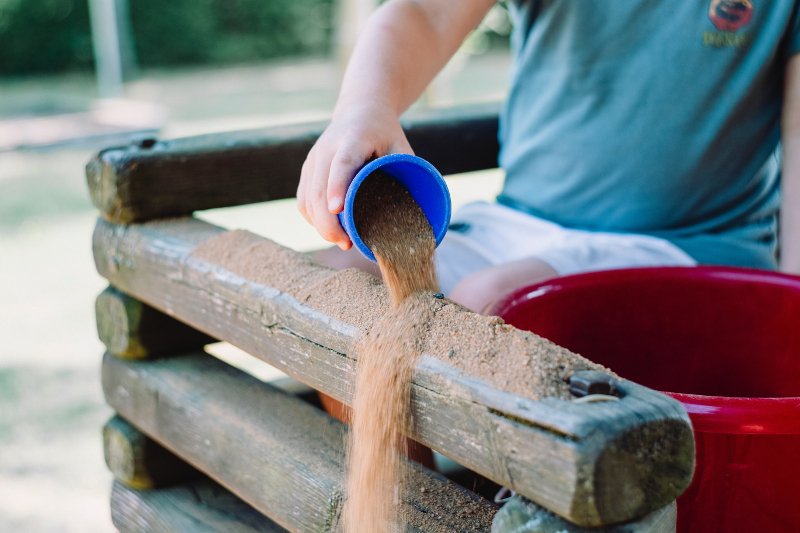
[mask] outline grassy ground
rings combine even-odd
[[[111,412],[104,405],[99,385],[99,362],[102,349],[94,331],[93,301],[105,284],[94,272],[89,240],[95,217],[84,186],[83,165],[100,145],[95,142],[41,150],[0,152],[0,408],[0,531],[112,531],[107,505],[111,478],[103,463],[99,429]],[[167,118],[160,136],[171,137],[318,118],[327,114],[335,98],[338,76],[337,66],[317,59],[299,62],[237,67],[213,71],[150,72],[129,86],[130,97],[164,106]],[[81,112],[92,106],[93,86],[89,78],[78,76],[29,80],[0,80],[0,121],[51,112]],[[296,213],[292,200],[204,213],[205,218],[230,227],[246,227],[298,249],[310,249],[323,243]],[[502,96],[505,89],[507,59],[495,54],[474,60],[438,90],[444,99],[456,102]],[[492,195],[500,184],[497,172],[452,180],[455,203]]]

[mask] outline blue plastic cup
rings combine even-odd
[[[359,236],[353,216],[355,203],[358,199],[358,189],[367,177],[378,170],[391,176],[406,188],[420,207],[431,225],[437,246],[440,244],[447,230],[451,213],[451,201],[449,191],[443,177],[434,166],[422,158],[407,154],[390,154],[367,163],[355,176],[346,193],[343,212],[338,215],[340,222],[356,248],[371,261],[376,262],[374,254]]]

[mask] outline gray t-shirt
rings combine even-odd
[[[774,268],[780,168],[779,136],[784,72],[788,57],[800,50],[797,1],[791,0],[521,0],[512,6],[516,29],[511,42],[516,56],[512,87],[501,122],[501,163],[508,175],[498,201],[568,227],[602,231],[635,232],[667,238],[701,263]]]

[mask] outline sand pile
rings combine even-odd
[[[601,366],[532,333],[520,331],[506,324],[499,318],[478,315],[450,301],[431,297],[427,302],[431,318],[422,331],[423,353],[436,357],[473,376],[484,380],[496,388],[535,400],[547,397],[571,399],[565,379],[578,370],[593,369],[604,370]],[[367,333],[390,308],[387,288],[372,275],[353,269],[337,271],[314,263],[311,258],[247,231],[238,230],[223,233],[205,241],[194,250],[192,258],[200,259],[248,280],[271,287],[343,323],[357,327],[360,332]]]

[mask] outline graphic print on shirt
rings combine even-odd
[[[749,44],[752,39],[752,32],[739,32],[752,21],[754,9],[753,0],[710,0],[708,17],[717,31],[707,31],[703,33],[703,44],[710,47],[719,48],[741,48]]]
[[[752,18],[753,10],[752,0],[711,0],[709,10],[709,17],[714,25],[718,30],[734,32],[738,30],[749,23]]]

